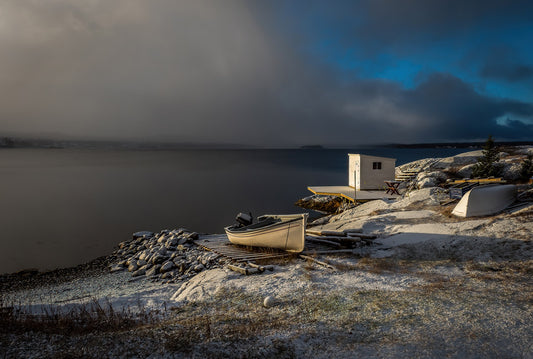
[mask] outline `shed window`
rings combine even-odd
[[[376,169],[380,170],[382,167],[382,163],[380,162],[373,162],[373,167],[374,171]]]

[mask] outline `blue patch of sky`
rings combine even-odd
[[[412,89],[418,85],[421,74],[428,74],[434,72],[452,73],[460,78],[464,76],[457,69],[452,69],[453,64],[458,61],[457,54],[449,51],[443,47],[428,47],[423,50],[411,50],[408,54],[391,51],[383,51],[369,55],[360,51],[354,47],[347,48],[332,40],[328,40],[312,44],[307,51],[312,56],[318,58],[324,63],[337,69],[349,77],[354,76],[361,79],[376,79],[400,83],[405,89]]]
[[[505,21],[501,19],[487,18],[476,23],[464,31],[452,31],[445,36],[438,36],[438,40],[425,33],[421,32],[414,37],[382,48],[376,47],[380,51],[369,51],[351,35],[361,18],[340,14],[331,8],[321,6],[320,3],[310,2],[303,8],[289,2],[277,14],[280,26],[301,34],[301,41],[297,44],[309,59],[337,69],[346,83],[356,79],[376,79],[397,82],[407,89],[415,88],[429,74],[435,72],[448,73],[471,85],[482,95],[501,98],[509,98],[530,103],[533,96],[533,89],[530,82],[517,82],[513,83],[483,78],[479,75],[484,62],[483,53],[488,54],[491,47],[505,45],[518,50],[521,56],[521,60],[533,66],[533,47],[530,42],[533,37],[532,21],[527,17],[515,18],[511,21]]]
[[[479,57],[473,62],[465,66],[464,59],[470,52],[484,51],[488,47],[498,44],[504,44],[519,49],[523,61],[533,65],[533,47],[525,46],[533,36],[529,30],[530,37],[522,33],[517,34],[518,25],[514,25],[504,31],[495,29],[478,31],[433,42],[428,41],[417,46],[409,45],[408,50],[393,48],[370,54],[359,51],[353,43],[349,48],[332,36],[328,36],[324,39],[308,44],[307,52],[312,56],[344,73],[348,79],[354,76],[363,79],[377,79],[397,82],[407,89],[415,88],[420,79],[425,77],[420,75],[435,72],[449,73],[472,85],[481,94],[492,97],[511,98],[530,103],[533,92],[530,82],[519,82],[513,83],[481,78],[479,74],[480,70],[483,65],[483,59]]]

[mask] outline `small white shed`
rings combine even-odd
[[[357,154],[348,154],[349,160],[349,186],[354,188],[357,190],[379,190],[383,189],[385,185],[384,181],[395,180],[395,165],[397,159]]]

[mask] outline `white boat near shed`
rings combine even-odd
[[[458,203],[452,212],[452,214],[461,217],[468,217],[492,215],[503,210],[513,203],[516,199],[517,189],[515,185],[485,185],[487,186],[474,187],[465,194]]]

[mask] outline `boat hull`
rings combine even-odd
[[[226,233],[231,243],[241,245],[257,247],[274,248],[297,253],[303,251],[305,243],[305,231],[308,214],[299,214],[295,215],[266,215],[262,217],[271,217],[282,221],[264,227],[247,229],[245,228],[236,228],[231,226],[225,228]]]
[[[515,201],[516,197],[516,186],[512,185],[489,185],[487,186],[475,187],[465,194],[451,213],[457,216],[464,217],[483,216],[495,214],[503,210]]]

